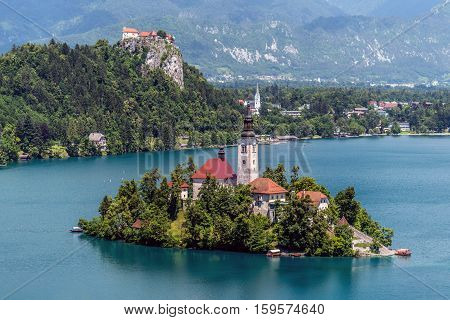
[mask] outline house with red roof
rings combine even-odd
[[[180,184],[181,192],[180,196],[183,201],[188,199],[189,193],[189,184],[185,183],[187,182],[182,182],[181,186]],[[168,188],[172,188],[174,184],[172,181],[168,181],[167,184],[170,187]]]
[[[193,185],[193,198],[195,201],[198,197],[202,185],[208,177],[215,178],[220,185],[224,185],[235,186],[237,183],[237,176],[232,167],[225,158],[225,153],[223,148],[221,148],[218,154],[218,157],[207,160],[205,164],[201,167],[192,175]]]
[[[268,178],[258,178],[250,182],[251,191],[254,200],[253,207],[253,211],[260,214],[265,215],[270,218],[271,221],[274,221],[276,214],[276,206],[275,206],[277,202],[284,203],[286,200],[286,195],[288,191],[276,183],[272,180]]]
[[[319,210],[323,210],[329,207],[329,200],[327,196],[321,192],[317,191],[306,191],[304,190],[297,193],[297,196],[299,199],[308,198],[314,206]]]
[[[138,30],[134,28],[124,27],[122,31],[122,40],[127,39],[131,39],[140,37],[139,36],[139,32]]]

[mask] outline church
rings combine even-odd
[[[266,215],[273,221],[275,214],[275,202],[279,201],[284,202],[288,191],[283,188],[270,179],[259,177],[259,168],[258,145],[253,126],[253,120],[251,106],[247,104],[246,113],[244,120],[244,124],[238,144],[237,151],[237,173],[234,172],[233,168],[226,159],[223,147],[218,151],[218,157],[210,159],[192,175],[193,187],[193,201],[198,199],[200,190],[207,177],[215,178],[220,185],[227,186],[235,186],[239,184],[251,185],[252,195],[254,199],[253,212]]]

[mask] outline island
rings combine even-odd
[[[355,198],[355,190],[351,186],[332,197],[329,191],[310,177],[301,176],[299,167],[294,165],[288,180],[283,164],[267,169],[259,178],[258,144],[254,130],[251,106],[247,105],[243,128],[237,144],[237,173],[226,159],[224,149],[220,148],[216,158],[209,159],[198,169],[191,157],[186,164],[178,164],[170,176],[170,182],[166,177],[162,177],[157,168],[145,173],[140,181],[124,181],[115,197],[105,196],[99,206],[99,215],[91,220],[80,219],[79,226],[88,235],[111,240],[119,240],[151,246],[227,250],[254,253],[283,252],[292,256],[355,256],[392,255],[394,251],[387,249],[392,243],[393,231],[382,226],[371,218],[369,214]]]

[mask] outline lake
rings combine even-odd
[[[146,169],[158,166],[166,174],[177,163],[193,156],[197,165],[214,156],[217,150],[193,150],[146,153],[98,158],[73,158],[66,160],[41,160],[15,164],[0,170],[0,298],[15,299],[442,299],[450,297],[450,137],[378,137],[336,140],[319,140],[260,146],[261,169],[282,161],[288,169],[298,163],[305,174],[310,175],[329,188],[333,195],[350,185],[355,186],[358,198],[377,221],[395,230],[394,247],[406,247],[413,250],[412,258],[290,258],[272,259],[259,255],[214,251],[202,251],[154,248],[96,239],[67,232],[81,217],[90,218],[97,214],[98,204],[105,194],[114,194],[123,179],[138,179]],[[227,158],[235,166],[235,148],[227,148]]]

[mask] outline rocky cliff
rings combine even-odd
[[[175,45],[164,39],[143,39],[139,38],[137,39],[125,39],[121,41],[121,46],[125,49],[132,53],[147,52],[145,59],[145,63],[141,66],[141,72],[145,76],[148,72],[157,68],[161,68],[180,88],[184,89],[183,59],[180,50]]]

